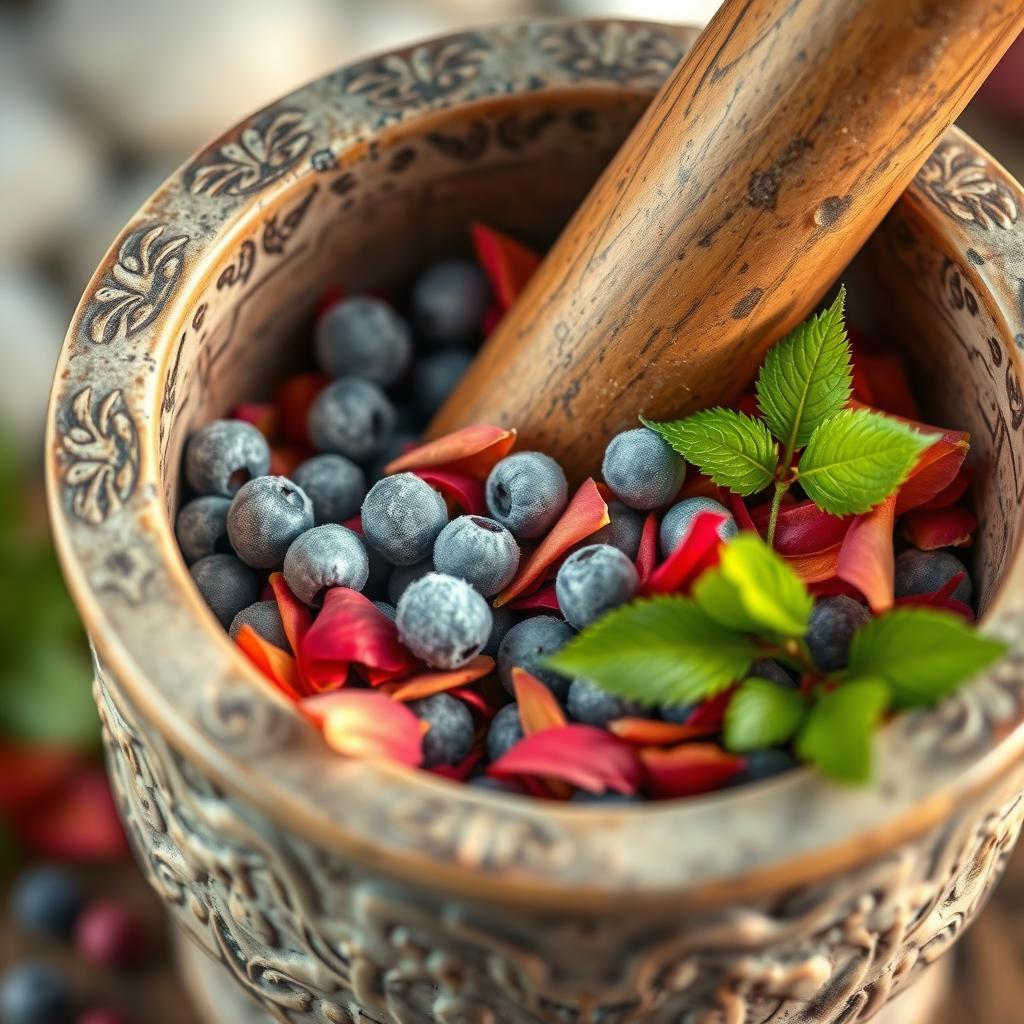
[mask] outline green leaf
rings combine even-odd
[[[588,678],[610,693],[651,705],[691,703],[720,692],[745,675],[760,653],[753,642],[715,622],[686,597],[666,596],[630,603],[605,616],[548,659],[547,664],[567,676]]]
[[[873,733],[889,703],[890,693],[886,683],[878,679],[864,678],[842,684],[830,692],[821,692],[806,719],[797,741],[797,753],[801,758],[814,764],[827,776],[845,782],[864,782],[870,777]]]
[[[766,632],[776,636],[799,639],[805,635],[813,603],[805,585],[789,566],[756,535],[745,531],[723,547],[718,568],[707,572],[699,579],[694,589],[694,596],[701,609],[711,618],[722,625],[738,631],[758,633]]]
[[[789,740],[801,725],[808,700],[798,689],[787,689],[772,681],[757,677],[751,677],[745,681],[730,702],[724,719],[724,739],[726,747],[735,752],[746,752],[782,744]]]
[[[681,455],[719,485],[741,495],[749,495],[761,491],[772,482],[778,459],[778,448],[764,423],[742,413],[722,408],[714,408],[699,412],[683,419],[666,423],[654,423],[641,418],[644,425],[658,433]]]
[[[769,350],[757,379],[756,390],[759,405],[772,432],[783,444],[786,452],[792,452],[806,445],[815,429],[846,405],[852,390],[851,351],[845,330],[843,314],[846,288],[841,288],[831,307],[797,327],[785,338]]]
[[[850,672],[884,678],[891,686],[894,705],[899,709],[933,704],[1006,653],[1007,645],[993,638],[981,635],[959,617],[945,611],[921,608],[905,608],[891,611],[871,621],[856,633],[851,644]]]
[[[865,409],[839,412],[815,430],[802,456],[796,474],[798,482],[812,501],[825,511],[837,515],[864,513],[883,501],[905,481],[920,456],[937,438],[922,434],[900,421]]]

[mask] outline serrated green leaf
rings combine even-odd
[[[863,782],[870,778],[873,734],[889,703],[890,691],[886,683],[878,679],[864,678],[842,684],[830,692],[821,692],[807,716],[798,738],[796,748],[801,758],[814,764],[825,775],[844,782]]]
[[[743,632],[767,633],[784,638],[802,638],[806,633],[813,602],[806,586],[790,567],[757,536],[748,532],[739,535],[723,547],[718,568],[707,572],[699,579],[694,589],[694,596],[699,606],[708,616],[724,626]]]
[[[745,675],[760,653],[749,639],[728,629],[708,617],[692,600],[674,595],[629,603],[605,616],[548,659],[547,664],[567,676],[588,678],[610,693],[650,705],[691,703],[722,691]]]
[[[758,677],[751,677],[745,681],[730,701],[724,720],[724,739],[726,747],[735,752],[747,752],[781,744],[789,740],[799,728],[806,710],[807,698],[797,689],[787,689],[774,682]]]
[[[852,391],[851,350],[846,334],[843,313],[846,289],[841,287],[836,299],[828,309],[804,322],[769,350],[758,376],[756,390],[759,405],[771,431],[782,443],[786,451],[792,452],[806,445],[815,429],[846,405]]]
[[[778,459],[778,448],[764,423],[737,411],[713,407],[680,420],[664,423],[650,422],[640,417],[644,425],[660,434],[671,447],[716,483],[740,495],[750,495],[762,490],[772,482]]]
[[[1008,646],[998,640],[980,634],[957,616],[937,609],[905,608],[892,611],[869,622],[854,635],[850,653],[850,672],[884,678],[892,688],[894,707],[903,708],[930,705],[951,693],[977,673],[1005,654]]]
[[[865,409],[839,412],[818,427],[804,450],[796,475],[798,482],[812,501],[826,512],[837,515],[865,513],[883,501],[905,481],[920,456],[937,438],[922,434],[900,421]]]

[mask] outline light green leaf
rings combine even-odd
[[[760,653],[751,641],[713,621],[689,599],[675,596],[663,596],[628,604],[603,617],[548,659],[547,664],[565,675],[591,679],[607,692],[651,705],[691,703],[720,692],[745,675]]]
[[[798,689],[786,689],[775,682],[757,677],[751,677],[745,681],[729,703],[724,722],[724,740],[727,748],[736,752],[747,752],[781,744],[789,740],[801,725],[808,700]]]
[[[783,444],[785,451],[792,452],[806,445],[815,429],[846,405],[852,390],[851,351],[846,334],[843,315],[846,288],[840,288],[837,298],[828,309],[804,322],[768,351],[757,380],[756,391],[759,405],[772,432]]]
[[[806,632],[813,601],[804,583],[783,560],[753,533],[744,532],[723,546],[718,568],[705,573],[694,588],[694,596],[701,609],[717,622],[732,629],[745,632],[766,633],[785,638],[802,638]]]
[[[898,420],[864,409],[839,412],[816,429],[802,456],[797,472],[797,480],[811,500],[825,511],[837,515],[865,513],[883,501],[905,481],[923,451],[937,440],[937,436],[924,435]]]
[[[983,636],[957,616],[937,609],[905,608],[891,611],[869,622],[854,635],[850,655],[850,672],[884,678],[892,688],[894,706],[901,708],[930,705],[954,691],[963,683],[1006,653],[1007,645],[993,638]]]
[[[845,782],[864,782],[870,777],[873,733],[888,705],[890,697],[889,687],[879,679],[863,678],[842,684],[830,692],[821,692],[806,719],[797,741],[797,752],[801,758],[814,764],[827,776]]]
[[[778,459],[778,447],[763,422],[736,411],[722,408],[714,408],[699,412],[683,419],[666,423],[650,422],[640,417],[644,425],[658,433],[680,454],[718,484],[740,495],[750,495],[762,490],[772,482]]]

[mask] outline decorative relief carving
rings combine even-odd
[[[956,142],[944,141],[938,145],[917,175],[916,182],[936,205],[951,217],[972,223],[986,230],[994,228],[1009,229],[1015,224],[1019,215],[1019,207],[1013,191],[991,164],[970,147]]]

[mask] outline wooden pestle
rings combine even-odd
[[[1024,25],[1024,0],[727,0],[667,82],[564,231],[514,308],[506,315],[429,429],[430,437],[479,421],[518,427],[521,447],[553,454],[577,480],[597,469],[609,436],[637,425],[637,414],[672,419],[731,398],[750,380],[767,347],[808,314],[905,188],[944,132]]]

